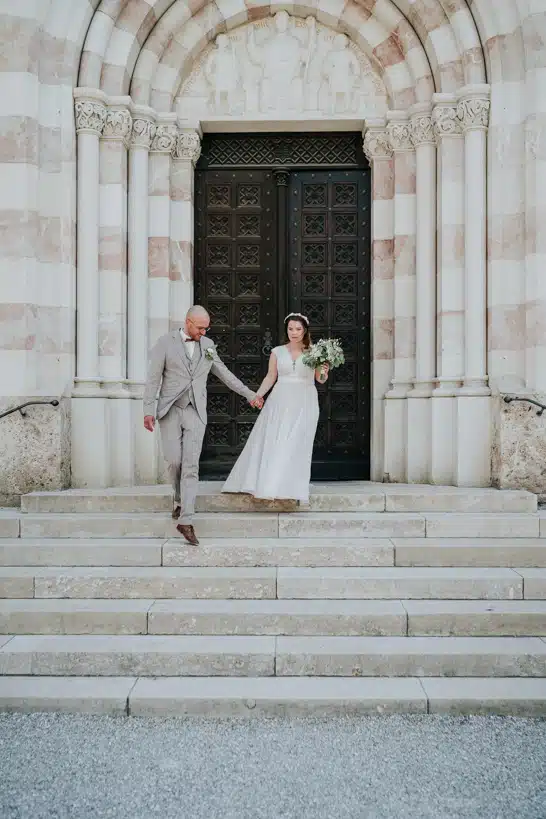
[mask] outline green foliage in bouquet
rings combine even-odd
[[[302,359],[303,363],[311,368],[316,369],[325,364],[329,364],[330,368],[334,369],[344,364],[345,359],[342,347],[338,339],[321,339],[315,343],[303,354]]]

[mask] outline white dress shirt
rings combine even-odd
[[[181,338],[186,348],[187,353],[190,359],[192,359],[194,355],[196,342],[192,340],[187,342],[185,340],[190,338],[184,331],[183,329],[180,329]]]

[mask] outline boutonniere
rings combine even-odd
[[[216,353],[216,348],[214,344],[213,345],[207,348],[205,352],[205,356],[208,360],[212,361],[215,359]]]

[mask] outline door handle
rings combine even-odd
[[[273,348],[272,337],[272,333],[270,330],[266,330],[264,336],[263,344],[262,349],[262,354],[265,356],[269,356]]]

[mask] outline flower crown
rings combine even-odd
[[[292,312],[287,315],[284,320],[285,323],[291,319],[303,320],[307,327],[309,327],[309,321],[308,317],[300,313],[296,312]]]

